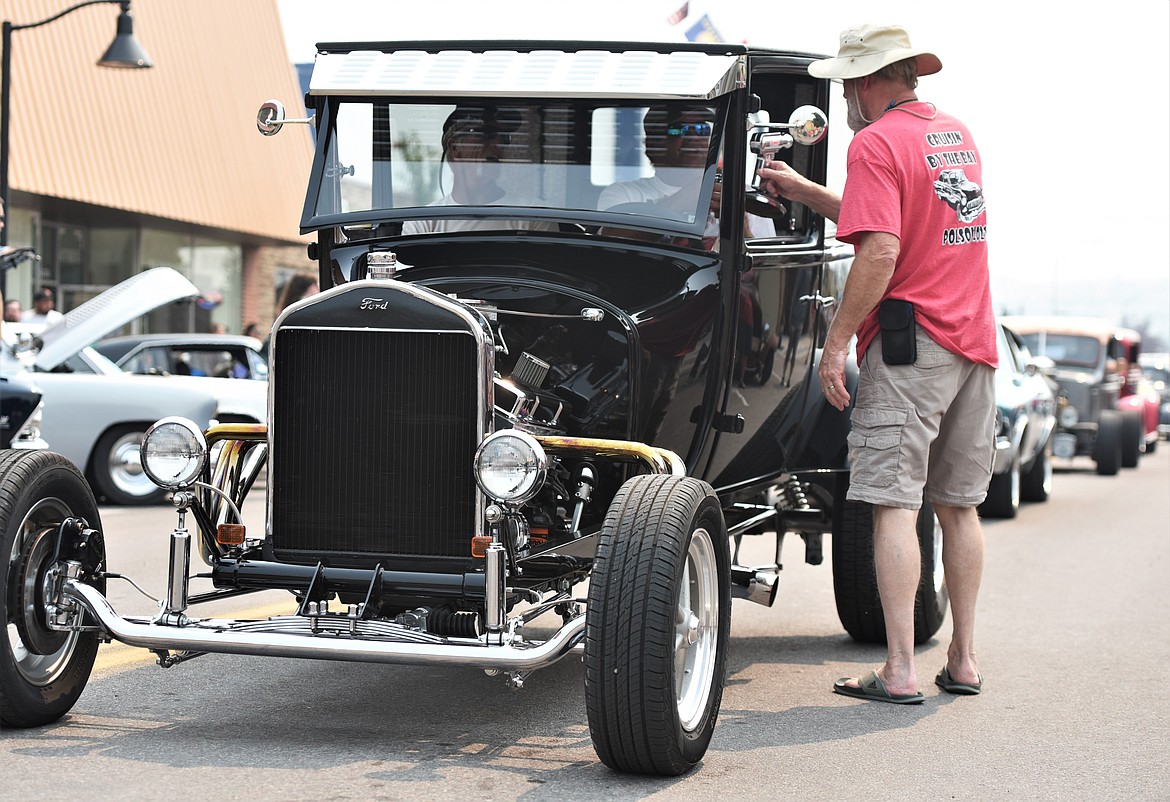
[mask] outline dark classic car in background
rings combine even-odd
[[[601,761],[616,770],[671,775],[687,771],[703,757],[713,732],[724,688],[732,595],[769,605],[777,599],[780,545],[786,535],[800,537],[806,562],[822,563],[822,538],[831,532],[836,605],[845,630],[862,641],[881,642],[885,631],[873,573],[870,507],[845,501],[847,416],[826,404],[814,375],[818,349],[851,264],[851,252],[826,238],[824,220],[799,203],[762,199],[751,184],[757,160],[767,153],[824,182],[828,155],[823,136],[831,86],[806,74],[812,55],[711,44],[457,43],[321,44],[309,90],[318,144],[300,229],[318,236],[311,249],[323,291],[284,310],[273,326],[267,424],[200,427],[177,418],[158,422],[142,449],[145,471],[174,495],[180,518],[169,544],[171,581],[157,617],[119,617],[105,597],[101,523],[86,484],[51,453],[0,461],[0,484],[36,474],[59,500],[49,507],[25,489],[0,524],[4,551],[21,557],[6,569],[8,631],[0,671],[13,688],[0,707],[5,725],[28,726],[57,719],[77,702],[101,637],[153,649],[165,666],[207,652],[469,667],[500,675],[519,688],[529,673],[572,654],[583,656],[587,720]],[[923,565],[915,633],[921,643],[938,631],[947,606],[937,522],[927,503],[918,526]],[[197,618],[191,608],[218,597],[274,588],[291,592],[289,613],[260,622]],[[472,206],[454,200],[453,151],[472,147],[485,156],[466,172],[493,184]],[[264,532],[246,532],[239,511],[262,470],[267,470]],[[186,586],[193,538],[217,591],[192,598]],[[773,563],[740,565],[742,537],[774,536]],[[267,135],[292,122],[274,100],[263,105],[257,123]],[[643,202],[607,202],[619,184],[624,195],[654,185]],[[35,571],[56,577],[42,594],[23,591]],[[753,357],[750,381],[737,381],[736,356]],[[751,336],[774,349],[771,368],[763,352],[736,339]],[[536,618],[556,620],[553,633],[525,628]],[[744,231],[750,213],[771,223]]]
[[[1015,518],[1021,501],[1046,501],[1051,493],[1053,477],[1051,457],[1052,436],[1056,427],[1056,406],[1053,388],[1019,336],[1001,324],[997,325],[999,365],[996,372],[996,454],[987,498],[979,511],[988,517]]]
[[[1137,467],[1141,452],[1151,450],[1156,443],[1156,401],[1147,401],[1145,397],[1133,398],[1140,375],[1138,364],[1140,338],[1133,330],[1122,329],[1106,319],[1062,316],[1005,316],[1001,321],[1022,338],[1033,355],[1050,358],[1054,364],[1050,375],[1057,383],[1058,430],[1053,440],[1053,456],[1065,459],[1080,455],[1092,456],[1100,475],[1116,475],[1121,467]],[[1155,406],[1150,413],[1145,408],[1149,402]]]

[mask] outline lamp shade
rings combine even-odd
[[[154,66],[152,61],[134,35],[133,30],[133,20],[125,5],[117,20],[117,30],[116,37],[97,64],[101,66],[123,68],[148,68]]]

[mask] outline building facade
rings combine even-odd
[[[255,128],[256,111],[265,100],[276,97],[289,108],[300,108],[302,91],[286,50],[275,0],[132,0],[135,35],[155,64],[150,69],[124,70],[95,66],[113,37],[119,6],[102,4],[82,8],[41,27],[13,31],[11,54],[8,244],[32,245],[40,257],[8,272],[5,294],[28,307],[35,289],[43,285],[55,290],[58,310],[66,311],[131,275],[156,266],[172,266],[189,277],[202,292],[201,299],[162,310],[134,325],[144,331],[204,330],[216,322],[237,333],[253,321],[266,330],[272,320],[276,294],[284,279],[296,271],[314,271],[298,228],[312,152],[310,126],[291,126],[278,137],[262,137]],[[2,0],[2,18],[20,26],[48,19],[71,5],[69,0]]]

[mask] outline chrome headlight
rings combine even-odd
[[[206,461],[207,455],[207,444],[202,432],[194,422],[182,417],[168,417],[158,421],[145,432],[141,453],[142,466],[148,477],[160,487],[171,490],[187,487],[197,479]]]
[[[476,479],[483,492],[496,501],[512,504],[519,504],[533,498],[542,486],[546,477],[547,459],[543,448],[530,434],[514,429],[505,429],[492,434],[483,441],[476,452],[474,464]]]
[[[1060,424],[1065,428],[1071,428],[1077,424],[1079,420],[1079,416],[1075,407],[1071,404],[1067,404],[1060,409],[1059,416]]]

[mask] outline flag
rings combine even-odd
[[[724,41],[719,33],[715,28],[710,20],[708,15],[704,14],[697,23],[687,30],[686,35],[687,39],[693,42],[720,43]]]
[[[687,17],[689,9],[689,2],[684,2],[677,10],[667,17],[668,24],[675,25],[681,22]]]

